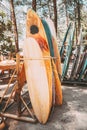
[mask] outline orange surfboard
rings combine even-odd
[[[34,87],[35,87],[35,93],[30,91],[30,86],[29,88],[28,86],[30,95],[32,105],[36,116],[40,123],[46,123],[49,116],[50,110],[51,110],[52,102],[52,69],[50,57],[49,45],[48,44],[46,35],[41,21],[37,14],[32,10],[29,10],[27,14],[26,29],[26,37],[28,38],[32,38],[36,40],[35,46],[36,44],[38,45],[34,47],[34,45],[29,45],[33,43],[32,40],[27,40],[24,44],[26,49],[29,48],[28,46],[31,46],[31,50],[27,51],[27,56],[29,52],[30,53],[32,54],[31,57],[36,57],[38,58],[39,57],[37,68],[35,65],[31,65],[34,66],[30,69],[33,70],[33,69],[38,71],[37,72],[36,78],[39,74],[39,77],[37,81],[36,79],[34,83],[32,79],[30,80],[29,81],[29,77],[27,71],[26,67],[27,68],[28,67],[26,63],[25,64],[26,77],[28,77],[27,80],[27,82],[30,81],[32,82],[32,87]],[[47,72],[41,72],[43,76],[42,75],[40,79],[40,71],[42,70],[39,70],[40,65],[39,65],[41,61],[43,61],[43,63],[42,65],[46,71]],[[37,96],[36,94],[34,99],[33,100],[34,95],[36,92],[37,90]],[[48,99],[46,100],[48,101],[44,102],[44,98]],[[43,59],[43,57],[48,57],[47,59]],[[44,84],[46,88],[44,90]],[[41,92],[39,89],[41,86]],[[41,95],[43,95],[43,98],[41,98]],[[42,81],[42,84],[38,86],[39,85]],[[36,87],[36,83],[38,87]],[[37,102],[36,104],[33,102]],[[31,43],[28,44],[28,42],[29,42]],[[35,51],[35,54],[34,53],[33,51]],[[41,52],[42,54],[42,55],[40,54]],[[42,60],[40,60],[41,57]],[[35,61],[34,64],[36,61],[35,59]],[[47,80],[46,78],[47,75]],[[45,76],[45,81],[44,79]],[[27,46],[26,45],[27,42]],[[33,79],[33,76],[32,77]],[[29,84],[28,85],[29,87]],[[34,90],[33,88],[32,89]]]

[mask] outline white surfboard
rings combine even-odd
[[[26,78],[27,80],[29,93],[32,106],[35,114],[40,123],[44,123],[43,124],[47,122],[49,116],[50,110],[50,101],[49,103],[50,95],[48,83],[48,80],[46,70],[45,64],[43,58],[42,60],[43,56],[43,55],[39,45],[38,46],[38,42],[35,39],[31,38],[27,38],[26,40],[25,38],[24,45],[24,60],[25,66]]]

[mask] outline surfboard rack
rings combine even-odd
[[[23,121],[27,122],[36,123],[37,120],[29,117],[20,116],[20,117],[16,115],[12,114],[4,113],[0,113],[0,117],[1,116],[8,118],[14,119],[19,121]]]
[[[8,103],[6,103],[6,104],[4,108],[0,113],[0,117],[3,117],[4,119],[4,117],[13,119],[26,122],[35,123],[36,123],[37,120],[34,115],[28,107],[28,106],[30,103],[30,101],[27,105],[26,103],[22,97],[23,96],[20,97],[22,102],[23,102],[24,106],[23,108],[19,108],[18,104],[19,105],[18,103],[17,107],[18,105],[17,109],[18,107],[17,114],[16,116],[14,112],[14,114],[4,112],[7,111],[10,107],[11,109],[12,104],[13,106],[15,102],[13,102],[8,105],[7,106]],[[26,108],[29,114],[29,116],[32,116],[30,117],[22,116],[22,112],[23,113]],[[8,102],[8,100],[6,101]],[[20,113],[19,114],[19,112],[20,112]]]
[[[61,49],[62,51],[60,53],[62,65],[63,72],[62,73],[62,84],[71,84],[75,85],[73,84],[80,85],[86,85],[87,87],[87,45],[85,44],[83,44],[83,37],[82,32],[82,28],[81,26],[80,32],[78,38],[78,42],[77,40],[75,44],[74,33],[73,33],[72,37],[70,33],[70,37],[71,37],[74,39],[69,41],[71,42],[67,42],[67,44],[64,48],[64,43],[62,44]],[[66,43],[65,39],[64,37],[64,40]],[[70,50],[70,54],[69,52]],[[66,37],[66,34],[65,35]]]
[[[8,85],[5,89],[3,94],[0,100],[0,104],[2,103],[3,105],[3,100],[6,94],[6,93],[8,90],[10,86],[10,84],[12,81],[14,74],[17,73],[17,80],[13,85],[10,95],[8,97],[4,106],[0,111],[0,116],[2,119],[7,118],[15,119],[15,120],[27,122],[34,123],[38,122],[37,121],[37,120],[33,112],[29,107],[28,107],[31,103],[29,98],[26,104],[26,102],[24,98],[24,97],[26,94],[26,93],[28,94],[28,91],[26,91],[22,94],[21,94],[23,86],[22,85],[22,89],[19,83],[18,72],[19,72],[19,68],[20,58],[19,54],[17,54],[16,59],[17,65],[16,70],[14,70],[13,74],[10,80],[9,81]],[[26,111],[27,109],[28,115],[26,116],[22,115],[22,114],[26,108]],[[14,110],[11,110],[12,109],[11,107],[17,108],[16,113],[17,111],[17,116],[14,111]],[[12,97],[14,93],[15,91],[15,95],[13,100]],[[9,112],[13,111],[12,113]],[[26,96],[28,97],[30,95]],[[9,109],[10,107],[10,110]]]

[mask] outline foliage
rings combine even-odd
[[[58,18],[57,19],[58,23],[56,24],[58,24],[57,29],[58,27],[58,36],[60,39],[61,42],[63,39],[63,33],[65,34],[67,26],[68,24],[69,26],[70,21],[75,22],[77,31],[79,32],[81,24],[83,27],[84,25],[86,29],[87,27],[87,23],[86,25],[87,19],[87,8],[85,11],[84,8],[87,4],[87,2],[84,0],[56,0],[57,2],[57,10]],[[14,0],[15,14],[16,14],[17,26],[19,35],[19,39],[23,39],[22,40],[26,37],[26,30],[25,32],[26,24],[25,26],[26,22],[26,14],[28,9],[31,8],[32,8],[32,1],[34,0]],[[47,17],[49,16],[54,22],[55,17],[54,12],[54,7],[53,0],[36,0],[36,10],[40,17],[43,18]],[[66,6],[64,7],[63,5],[62,8],[59,7],[61,7],[59,3],[61,3],[61,4]],[[6,2],[8,1],[6,0],[1,0]],[[65,13],[61,13],[64,11],[65,11]],[[59,10],[60,8],[60,12],[58,12]],[[59,17],[60,16],[61,14],[61,17]],[[78,37],[78,32],[77,35]],[[3,34],[2,37],[3,39]],[[66,19],[66,23],[65,21]]]
[[[13,36],[12,29],[12,22],[8,19],[7,18],[5,13],[4,12],[0,12],[0,54],[4,55],[8,55],[14,53],[15,51],[15,46],[13,44],[13,39],[15,39],[11,36]]]

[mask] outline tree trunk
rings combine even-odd
[[[78,36],[80,32],[81,23],[80,18],[81,18],[80,9],[80,5],[79,0],[78,0],[77,4],[78,14]]]
[[[16,54],[19,50],[18,41],[18,35],[17,28],[16,19],[15,15],[14,8],[13,0],[10,0],[10,4],[11,12],[11,16],[14,29],[15,42],[16,47],[15,48]]]
[[[77,45],[77,23],[76,16],[77,18],[76,11],[76,7],[75,0],[74,1],[74,10],[75,22],[75,31],[76,41],[75,41]]]
[[[54,21],[56,32],[57,34],[57,7],[56,0],[53,0],[54,8]]]
[[[64,3],[65,1],[65,5],[66,17],[66,24],[68,28],[68,18],[67,7],[67,1],[65,0]]]
[[[32,0],[32,8],[36,13],[36,0]]]

